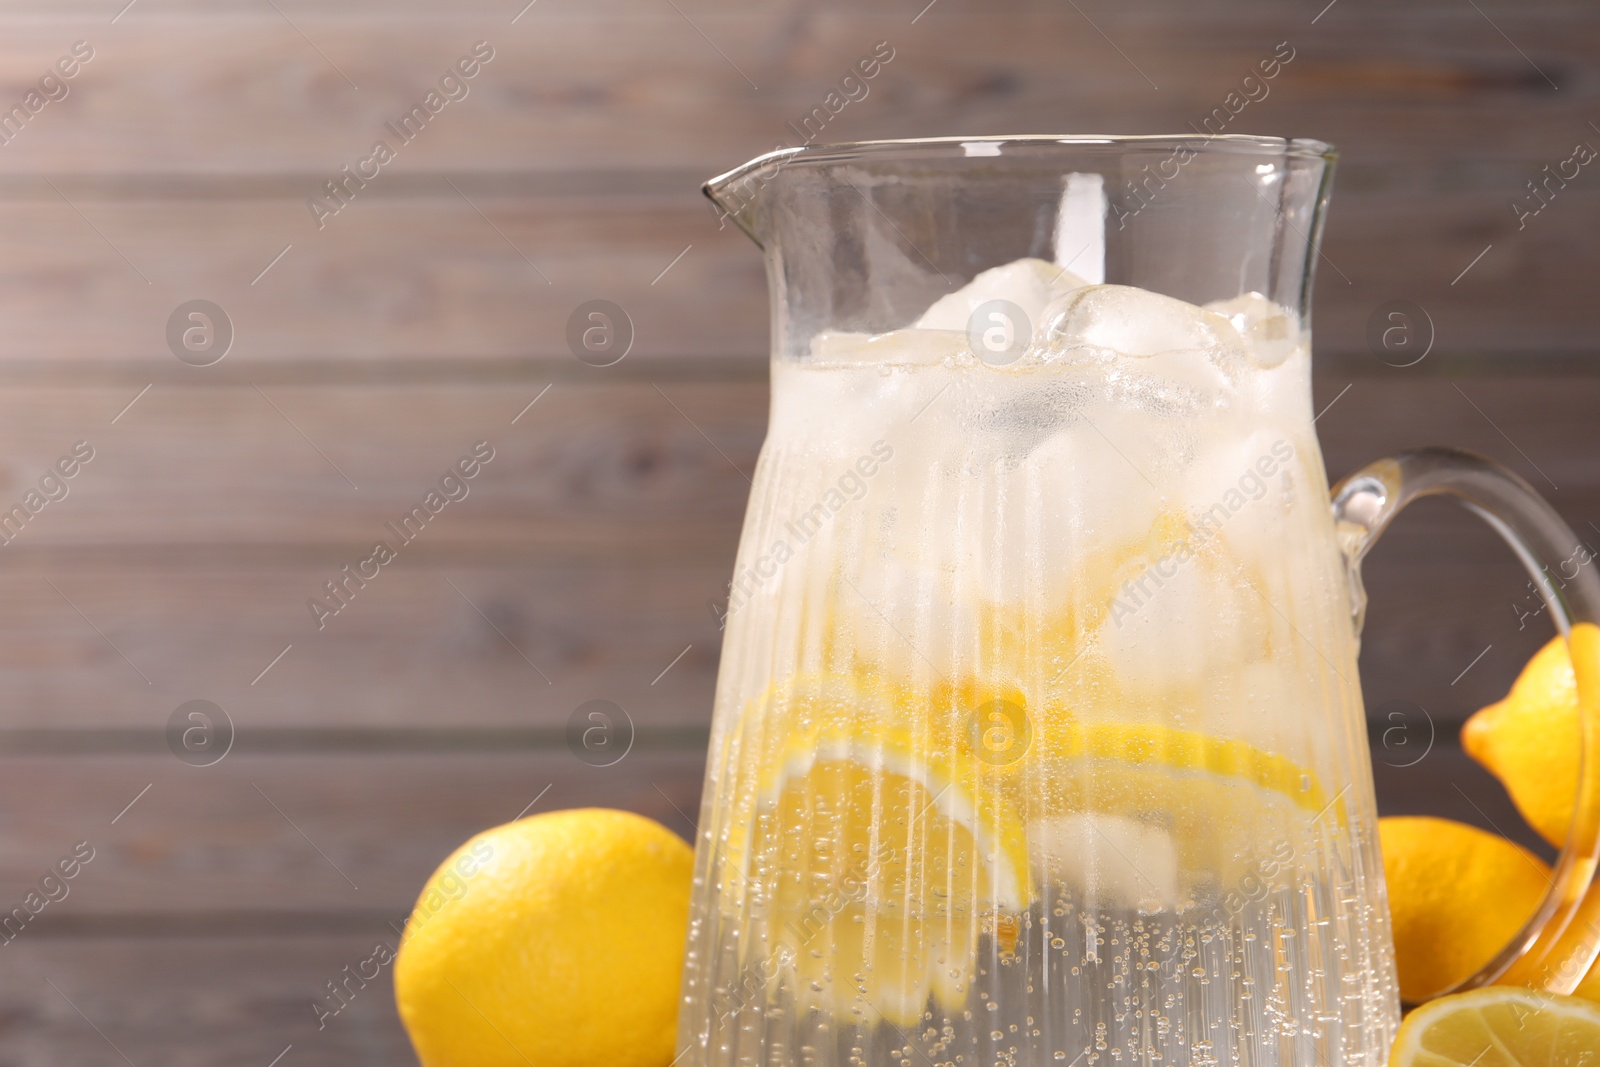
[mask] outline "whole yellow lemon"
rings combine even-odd
[[[1487,963],[1532,915],[1550,885],[1550,870],[1537,856],[1501,837],[1458,822],[1428,817],[1392,817],[1380,819],[1379,827],[1402,998],[1416,1003],[1463,980]]]
[[[1563,844],[1571,822],[1578,784],[1581,741],[1578,693],[1575,672],[1566,642],[1558,635],[1529,660],[1506,698],[1475,713],[1464,726],[1460,737],[1465,751],[1500,780],[1529,824],[1556,848]]]
[[[674,1057],[676,1013],[688,917],[694,853],[681,839],[654,821],[634,814],[604,809],[577,809],[534,816],[482,832],[453,853],[430,878],[408,922],[395,965],[395,992],[399,1011],[423,1067],[667,1067]]]

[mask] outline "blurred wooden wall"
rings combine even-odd
[[[1581,142],[1600,148],[1600,16],[1591,5],[1211,0],[1146,4],[867,0],[828,2],[299,0],[0,0],[0,106],[28,113],[0,152],[0,505],[10,507],[80,440],[95,457],[0,550],[0,910],[10,909],[78,840],[97,850],[70,890],[0,952],[0,1067],[67,1063],[268,1064],[387,1064],[412,1062],[382,978],[319,1032],[311,1002],[401,920],[432,865],[474,830],[532,811],[594,803],[635,808],[691,835],[720,636],[711,607],[726,581],[765,417],[766,290],[756,251],[700,199],[700,181],[783,141],[855,61],[886,40],[895,58],[827,128],[824,139],[1019,132],[1177,133],[1203,121],[1281,41],[1295,57],[1228,130],[1325,138],[1343,149],[1317,294],[1319,428],[1334,477],[1398,447],[1447,442],[1494,455],[1531,480],[1600,549],[1593,164],[1521,222],[1511,204]],[[1423,504],[1388,537],[1368,567],[1372,600],[1363,669],[1386,808],[1445,812],[1520,834],[1506,800],[1451,744],[1461,718],[1499,695],[1547,631],[1509,554],[1464,512]],[[481,440],[495,449],[464,500],[453,503],[320,630],[306,605]],[[480,40],[494,58],[321,227],[306,202],[358,161]],[[626,709],[636,736],[621,764],[594,769],[568,751],[564,730],[578,705],[598,698]],[[1425,307],[1437,336],[1427,359],[1403,370],[1377,359],[1365,337],[1375,309],[1400,298]],[[178,706],[197,698],[222,707],[237,733],[221,763],[194,768],[170,754],[164,730]],[[596,298],[624,307],[637,335],[626,360],[596,369],[568,351],[568,316]],[[170,351],[166,324],[178,305],[200,298],[224,308],[235,338],[219,363],[193,367]],[[68,81],[39,83],[81,40],[93,54]]]

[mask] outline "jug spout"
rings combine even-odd
[[[731,221],[763,248],[767,247],[767,228],[765,223],[763,190],[776,179],[783,166],[804,149],[775,149],[704,183],[703,192],[717,206],[719,226]]]

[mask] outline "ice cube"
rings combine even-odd
[[[1221,315],[1174,298],[1128,286],[1110,285],[1086,288],[1063,298],[1049,310],[1041,359],[1052,364],[1083,362],[1091,353],[1111,362],[1105,366],[1113,400],[1140,411],[1175,418],[1192,418],[1227,402],[1250,365],[1244,343],[1231,323]]]
[[[1156,705],[1172,703],[1174,693],[1202,691],[1216,673],[1251,660],[1269,642],[1273,627],[1273,607],[1264,597],[1260,568],[1239,557],[1218,527],[1195,520],[1170,540],[1159,538],[1125,564],[1113,579],[1118,582],[1106,617],[1094,639],[1108,666],[1132,699]]]
[[[1067,886],[1096,904],[1135,907],[1146,914],[1177,909],[1179,890],[1179,858],[1176,844],[1167,832],[1134,819],[1107,813],[1080,813],[1036,820],[1028,828],[1029,845],[1035,861],[1053,884]]]
[[[1242,350],[1243,341],[1231,322],[1220,314],[1171,297],[1130,286],[1104,285],[1083,288],[1056,300],[1047,311],[1046,336],[1052,345],[1089,344],[1128,356],[1146,357],[1179,350]]]
[[[1089,284],[1076,274],[1038,258],[1024,258],[979,273],[964,287],[939,299],[914,324],[916,329],[961,331],[965,336],[972,315],[982,304],[994,300],[1006,300],[1018,306],[1026,317],[1032,333],[1037,337],[1047,306],[1065,295]]]
[[[962,430],[978,441],[1012,450],[1020,458],[1064,426],[1076,420],[1097,392],[1084,380],[1051,375],[1035,374],[1004,378],[986,388],[969,388],[961,398]]]
[[[929,365],[971,353],[969,334],[973,314],[984,304],[999,300],[1010,302],[1020,311],[1023,321],[1009,324],[1024,331],[1023,344],[1038,336],[1047,308],[1088,283],[1074,273],[1038,258],[1025,258],[981,272],[964,287],[937,300],[908,328],[876,334],[829,330],[821,331],[812,338],[810,357],[820,363],[873,363],[883,365]]]
[[[965,333],[923,329],[902,329],[879,334],[872,334],[826,330],[814,335],[811,345],[811,359],[819,363],[834,364],[867,363],[882,365],[933,365],[968,351],[968,345]]]
[[[908,377],[915,372],[905,369],[897,371],[867,363],[780,360],[773,365],[769,430],[774,440],[803,442],[806,447],[848,458],[869,454],[874,441],[881,439],[899,444],[907,405]]]
[[[1303,342],[1296,315],[1259,293],[1249,292],[1226,300],[1214,301],[1206,305],[1206,309],[1226,317],[1246,343],[1247,349],[1255,365],[1265,368],[1277,367]]]
[[[1321,681],[1316,672],[1298,668],[1287,655],[1232,666],[1214,675],[1208,692],[1202,695],[1198,708],[1208,731],[1214,735],[1242,739],[1263,750],[1284,753],[1309,753],[1308,736],[1317,732],[1309,727],[1303,709],[1316,706],[1324,699],[1318,692]],[[1301,641],[1292,631],[1275,635],[1291,649]]]

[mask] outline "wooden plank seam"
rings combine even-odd
[[[466,99],[470,92],[470,83],[495,56],[495,49],[485,40],[479,40],[439,78],[437,88],[430,88],[420,104],[415,104],[397,121],[385,121],[384,130],[394,136],[396,143],[393,147],[385,138],[375,142],[369,155],[357,161],[354,174],[349,164],[344,165],[336,176],[324,182],[326,197],[312,196],[305,201],[319,231],[325,228],[327,219],[342,212],[370,182],[378,177],[383,168],[398,157],[398,152],[416,139],[431,121],[441,114],[449,103]]]

